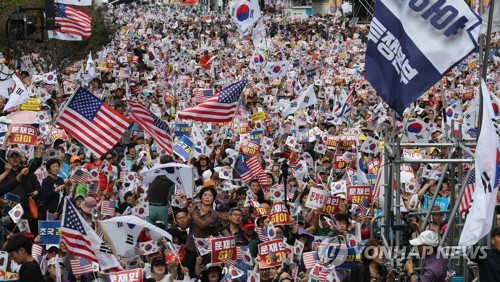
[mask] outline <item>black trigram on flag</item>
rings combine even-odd
[[[134,243],[133,236],[129,234],[127,234],[126,244],[128,244],[133,245]]]
[[[112,254],[111,248],[106,244],[103,242],[102,242],[99,250],[100,252],[105,253]]]

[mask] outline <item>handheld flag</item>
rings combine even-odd
[[[499,117],[495,116],[489,91],[484,81],[482,81],[483,109],[483,116],[480,134],[478,140],[476,150],[475,177],[476,175],[476,188],[473,195],[473,202],[463,228],[459,242],[459,246],[469,246],[477,243],[479,240],[490,232],[492,225],[496,202],[496,197],[498,190],[500,174],[500,129],[494,124],[499,122]]]

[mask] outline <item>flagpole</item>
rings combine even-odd
[[[489,5],[490,5],[488,16],[488,19],[486,35],[486,44],[484,45],[483,35],[480,35],[480,48],[479,57],[483,59],[480,63],[479,77],[484,79],[486,84],[487,71],[489,56],[489,46],[491,42],[491,36],[493,16],[494,6],[495,0],[491,0]],[[476,141],[478,140],[480,134],[483,116],[483,102],[482,87],[479,87],[480,94],[479,97],[479,114],[477,130],[477,134]],[[479,1],[481,6],[481,12],[482,10],[482,1]]]

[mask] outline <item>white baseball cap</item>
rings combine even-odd
[[[438,245],[439,241],[438,235],[433,231],[428,230],[421,233],[420,233],[418,237],[414,239],[409,241],[411,245],[416,246],[423,245],[432,246],[434,247]]]

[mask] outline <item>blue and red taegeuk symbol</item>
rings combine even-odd
[[[277,65],[275,66],[274,66],[272,70],[274,74],[275,73],[280,73],[281,71],[281,66]]]
[[[248,5],[244,4],[241,4],[236,10],[236,18],[240,21],[244,21],[248,19],[250,15],[250,10]]]
[[[408,131],[412,133],[420,133],[422,130],[422,125],[420,123],[416,122],[415,123],[411,123],[408,127]]]

